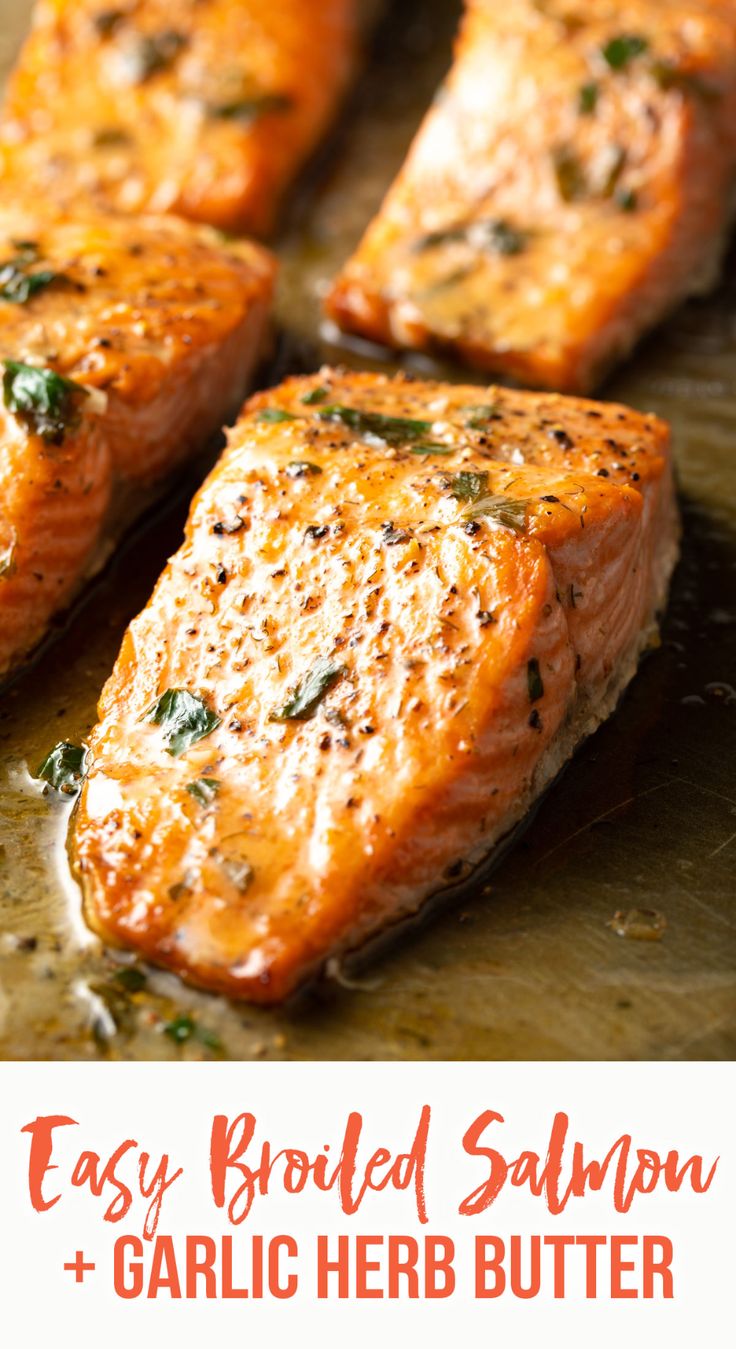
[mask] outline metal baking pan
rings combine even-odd
[[[354,1059],[717,1059],[732,1057],[736,1042],[736,280],[733,257],[718,294],[684,308],[644,346],[603,392],[670,419],[674,429],[686,537],[659,649],[647,658],[617,713],[582,749],[498,865],[353,970],[335,972],[283,1010],[258,1010],[194,992],[169,975],[149,970],[121,976],[119,961],[86,936],[63,854],[67,811],[32,783],[28,773],[59,738],[81,739],[95,720],[95,701],[113,663],[126,624],[146,600],[166,557],[178,545],[188,496],[207,465],[195,466],[168,506],[136,531],[32,668],[0,698],[0,1055],[7,1059],[183,1058]],[[377,31],[366,70],[335,134],[297,193],[277,248],[282,261],[278,348],[264,380],[326,361],[395,369],[388,355],[334,343],[321,327],[319,296],[377,206],[447,65],[459,7],[450,0],[404,0],[393,5]],[[0,0],[1,60],[9,64],[29,13],[26,0]],[[407,364],[458,378],[460,373],[421,359]],[[615,914],[648,910],[651,915],[627,928]]]

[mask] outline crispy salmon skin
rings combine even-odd
[[[228,230],[264,234],[272,228],[281,196],[324,132],[346,88],[355,55],[354,0],[321,0],[320,5],[305,5],[302,0],[181,0],[175,6],[160,0],[38,0],[31,32],[9,85],[1,134],[6,176],[32,177],[40,191],[70,203],[89,195],[126,212],[169,211]]]
[[[687,296],[705,290],[715,281],[727,234],[736,174],[736,0],[547,0],[468,0],[454,65],[379,213],[336,281],[327,300],[327,312],[342,328],[392,346],[446,351],[474,365],[536,387],[576,392],[591,390],[642,334]]]
[[[614,709],[664,602],[677,536],[666,424],[625,408],[515,392],[328,371],[253,397],[229,438],[229,447],[193,502],[184,544],[166,567],[149,604],[131,625],[101,700],[72,827],[71,853],[89,923],[102,935],[209,988],[258,1002],[280,1001],[326,961],[400,918],[486,853],[522,816],[581,739]]]
[[[0,606],[0,679],[24,660],[126,524],[148,504],[168,473],[217,431],[240,404],[264,335],[273,280],[273,262],[263,248],[250,244],[223,246],[213,231],[169,218],[124,219],[82,212],[71,218],[5,204],[0,206]]]

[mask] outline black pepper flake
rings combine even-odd
[[[475,520],[467,520],[463,526],[463,531],[468,535],[472,537],[480,532],[482,527],[479,521]]]
[[[325,537],[329,531],[329,527],[326,525],[313,525],[306,526],[303,537],[305,538],[309,538],[316,541]]]
[[[528,723],[531,728],[541,732],[542,728],[542,720],[539,711],[535,707],[529,715]]]
[[[480,609],[476,615],[481,627],[488,626],[497,622],[495,615],[492,611],[481,610]]]
[[[226,570],[223,566],[219,566],[216,573],[216,579],[218,584],[223,585],[227,582],[228,574]]]
[[[572,449],[574,444],[573,440],[565,429],[560,427],[552,427],[548,434],[562,449],[567,450]]]
[[[358,728],[359,730],[359,734],[369,736],[375,734],[375,729],[371,724],[367,724]]]
[[[605,468],[601,468],[597,470],[596,475],[605,478],[609,477],[609,470]]]
[[[540,497],[540,501],[549,503],[559,504],[559,499],[557,496],[549,494]]]

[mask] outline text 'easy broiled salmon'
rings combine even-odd
[[[89,921],[98,932],[204,986],[263,1003],[281,999],[326,961],[413,910],[464,863],[475,863],[517,822],[584,736],[612,711],[652,633],[676,553],[677,530],[666,424],[626,409],[560,397],[325,371],[251,399],[220,461],[193,502],[184,544],[167,566],[146,609],[133,621],[102,697],[72,828],[71,850]]]
[[[38,0],[31,31],[9,84],[1,133],[6,176],[33,180],[39,189],[70,205],[89,195],[124,212],[169,211],[230,230],[264,233],[271,229],[283,193],[324,133],[346,88],[355,58],[355,0],[322,0],[315,6],[296,0],[182,0],[174,6],[166,0]]]
[[[223,245],[211,230],[171,218],[127,219],[81,212],[72,218],[4,204],[0,214],[0,678],[22,662],[122,530],[149,503],[168,472],[215,434],[239,405],[260,348],[270,304],[274,264],[264,249],[252,244]]]
[[[592,388],[641,335],[686,297],[709,288],[717,276],[733,208],[736,177],[736,0],[513,0],[468,0],[455,63],[380,211],[332,288],[327,312],[345,329],[397,347],[437,349],[534,386],[577,392]]]

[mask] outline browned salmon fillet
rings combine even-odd
[[[579,743],[612,711],[652,633],[675,558],[677,529],[666,424],[621,407],[518,392],[325,371],[250,399],[222,458],[194,500],[183,547],[169,562],[146,609],[131,624],[100,705],[70,839],[88,921],[100,934],[207,987],[263,1003],[282,999],[323,963],[417,908],[465,863],[476,863],[521,817]]]
[[[717,275],[732,207],[736,165],[736,0],[517,0],[513,4],[468,0],[453,69],[424,121],[405,164],[372,225],[337,279],[327,302],[328,313],[345,329],[399,347],[440,350],[532,385],[576,392],[590,389],[642,334],[687,296],[710,287]]]
[[[124,526],[147,505],[167,474],[220,428],[240,403],[261,344],[269,308],[274,269],[271,256],[255,244],[223,245],[211,230],[171,218],[130,220],[82,212],[71,218],[0,204],[0,678],[24,660]]]
[[[33,26],[9,86],[1,135],[6,177],[34,181],[39,191],[71,204],[89,194],[123,211],[169,211],[230,230],[264,233],[272,227],[281,196],[325,131],[346,88],[355,57],[355,0],[320,0],[319,5],[305,5],[302,0],[181,0],[177,5],[156,0],[41,0],[35,5]]]

